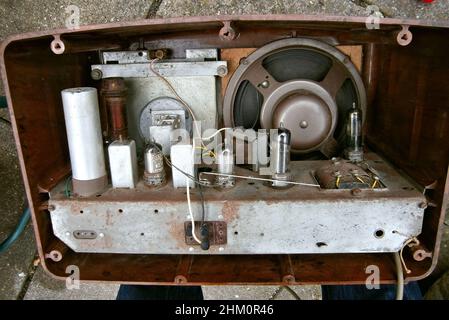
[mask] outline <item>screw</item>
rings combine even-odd
[[[219,247],[219,251],[221,252],[224,251],[224,247]]]
[[[70,236],[70,232],[68,230],[65,234],[66,236]]]
[[[223,215],[219,215],[218,218],[218,219],[222,220],[220,219],[223,219]]]
[[[194,251],[194,249],[195,248],[191,247],[189,249],[190,252]]]
[[[227,75],[228,71],[227,67],[225,66],[220,66],[217,68],[217,72],[218,76],[223,77],[226,75]]]
[[[99,69],[93,69],[91,72],[91,76],[93,80],[101,80],[103,76],[103,74],[101,70]]]
[[[155,51],[155,57],[159,59],[161,59],[165,58],[165,54],[164,50],[159,49]]]
[[[428,208],[427,207],[427,203],[426,202],[422,202],[418,204],[419,208],[424,209]]]
[[[304,120],[300,122],[300,127],[304,129],[308,127],[308,122]]]
[[[104,237],[104,233],[99,233],[99,237],[102,238]]]
[[[267,88],[270,86],[270,82],[267,80],[263,81],[263,82],[259,84],[259,86],[266,89]]]

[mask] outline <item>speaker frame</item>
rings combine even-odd
[[[327,91],[331,90],[330,95],[332,96],[335,106],[337,93],[342,86],[345,80],[349,78],[352,82],[355,89],[359,107],[361,108],[363,117],[363,123],[365,120],[367,99],[365,87],[358,71],[348,56],[333,46],[323,41],[310,38],[289,38],[272,42],[260,48],[241,60],[238,67],[231,77],[225,92],[223,103],[223,122],[226,127],[235,127],[234,114],[234,102],[239,88],[242,82],[248,80],[248,75],[253,71],[254,65],[259,64],[262,66],[264,59],[273,54],[281,51],[295,48],[312,50],[329,57],[333,63],[324,79],[320,83],[309,79],[296,79],[283,82],[277,82],[269,75],[268,81],[274,81],[279,85],[268,94],[264,96],[264,101],[260,109],[260,121],[263,129],[269,129],[266,119],[262,119],[265,108],[266,103],[273,100],[272,96],[280,87],[288,85],[293,82],[304,81],[317,84]],[[321,143],[314,147],[306,150],[299,150],[291,149],[295,153],[307,153],[319,150],[326,154],[323,150],[335,149],[336,141],[333,136],[336,124],[340,119],[336,118],[328,135]],[[343,80],[338,88],[333,88],[332,84],[326,83],[326,88],[323,84],[329,74],[335,67],[347,75]],[[258,91],[263,95],[264,88],[255,86]],[[268,78],[260,78],[260,84]],[[273,117],[276,106],[272,107],[273,112],[271,118]]]

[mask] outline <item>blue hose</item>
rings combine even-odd
[[[30,211],[28,207],[23,213],[18,224],[15,229],[0,245],[0,254],[1,254],[8,250],[13,243],[17,240],[24,230],[28,223],[30,219]]]

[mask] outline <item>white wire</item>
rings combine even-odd
[[[321,186],[318,184],[305,183],[292,181],[288,181],[272,179],[255,177],[251,176],[244,176],[229,174],[225,174],[213,172],[201,172],[201,175],[208,175],[221,176],[238,178],[243,179],[253,180],[271,182],[281,182],[287,184],[298,185],[310,187],[316,187],[320,188]]]
[[[218,130],[213,134],[211,136],[202,138],[203,141],[212,139],[213,138],[219,133],[225,130],[229,130],[233,128],[225,127],[223,128],[222,128]]]
[[[402,266],[400,256],[398,252],[394,252],[394,258],[396,267],[397,277],[397,285],[396,300],[403,300],[404,286],[404,278]]]
[[[192,225],[192,235],[196,242],[199,242],[197,243],[201,244],[201,242],[198,238],[195,233],[195,223],[193,214],[191,206],[190,195],[190,189],[189,185],[190,181],[189,178],[186,177],[186,190],[188,207]]]

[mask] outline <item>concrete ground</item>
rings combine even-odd
[[[377,5],[381,13],[386,17],[403,17],[434,20],[449,20],[449,1],[437,0],[429,6],[414,0],[255,0],[250,1],[228,0],[154,0],[150,1],[124,0],[1,0],[0,5],[0,41],[4,40],[8,35],[30,31],[45,30],[64,26],[67,15],[64,9],[69,5],[77,5],[81,10],[80,24],[91,24],[159,17],[164,18],[169,17],[199,15],[291,13],[368,16],[367,5]],[[44,273],[37,260],[33,233],[29,225],[24,233],[7,253],[0,255],[0,299],[115,299],[118,285],[98,284],[81,284],[80,290],[67,290],[64,282],[55,281]],[[0,123],[0,242],[13,229],[24,208],[24,192],[14,143],[10,127],[2,121]],[[261,286],[233,286],[219,287],[209,286],[203,288],[206,299],[271,299],[277,291],[277,287]],[[294,288],[302,299],[321,299],[319,286],[299,286]],[[445,238],[442,245],[442,256],[438,267],[440,273],[449,269],[449,263],[447,246],[449,235],[447,223],[445,229]],[[291,299],[292,297],[284,290],[277,295],[276,299]],[[0,108],[0,117],[8,117],[7,111]],[[431,297],[439,297],[438,292],[447,291],[447,285],[439,291]],[[3,88],[1,84],[0,92],[3,96]]]

